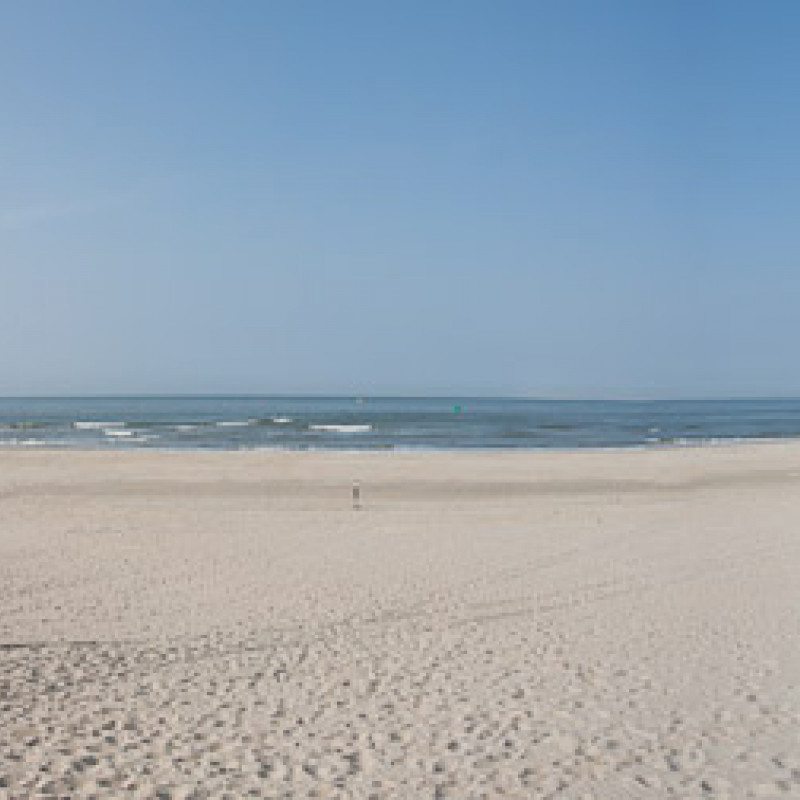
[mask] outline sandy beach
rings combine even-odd
[[[0,452],[0,797],[283,798],[788,798],[800,795],[800,442],[699,448],[571,453],[66,452],[23,450]],[[360,480],[363,509],[351,508],[351,481]]]

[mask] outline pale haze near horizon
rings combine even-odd
[[[252,393],[469,394],[607,397],[800,395],[792,348],[800,338],[800,203],[799,6],[793,3],[487,2],[434,3],[0,3],[4,46],[0,54],[2,178],[0,182],[0,394]]]

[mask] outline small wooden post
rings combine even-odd
[[[354,480],[352,484],[352,502],[354,510],[359,510],[361,507],[361,497],[360,484],[358,480]]]

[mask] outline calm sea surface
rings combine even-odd
[[[339,449],[590,448],[706,443],[744,439],[767,439],[800,436],[800,399],[673,401],[567,401],[471,398],[247,397],[196,396],[192,397],[33,398],[0,398],[0,446],[95,448],[236,449],[267,448],[302,449]]]

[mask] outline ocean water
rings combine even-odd
[[[800,399],[669,401],[568,401],[476,398],[268,397],[223,397],[219,396],[67,398],[0,398],[0,447],[218,449],[278,448],[283,449],[560,449],[684,445],[800,436]]]

